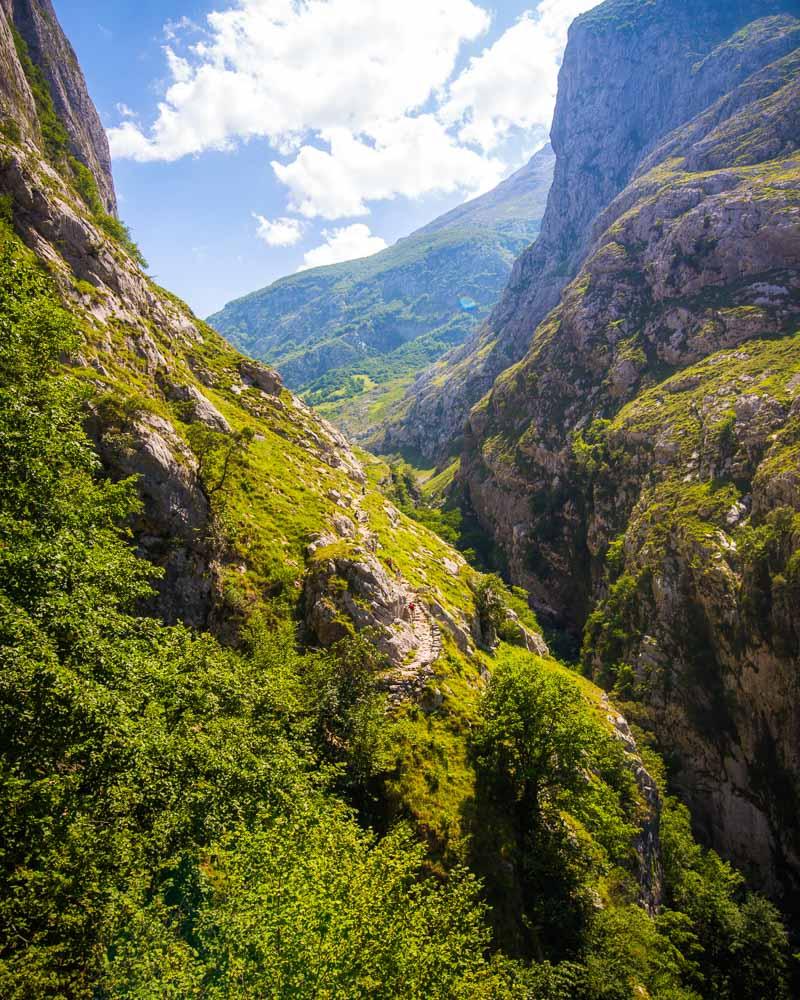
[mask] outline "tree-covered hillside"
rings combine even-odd
[[[494,305],[508,278],[515,258],[537,236],[551,180],[554,160],[549,145],[536,154],[526,166],[489,193],[456,209],[389,248],[369,258],[310,270],[281,280],[230,304],[208,321],[241,350],[278,368],[290,387],[303,393],[306,399],[356,437],[364,428],[364,414],[387,405],[426,367],[452,347],[463,342]]]

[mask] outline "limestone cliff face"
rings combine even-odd
[[[587,621],[584,662],[604,682],[647,704],[664,747],[676,753],[679,781],[705,834],[721,849],[789,900],[800,879],[800,786],[798,665],[800,661],[798,548],[800,544],[800,154],[800,21],[786,16],[761,19],[713,50],[695,76],[734,69],[737,82],[700,114],[671,132],[642,160],[632,180],[597,218],[585,261],[554,311],[538,326],[523,360],[505,372],[470,416],[461,475],[470,500],[505,556],[511,577],[529,589],[542,610],[578,630]],[[522,292],[534,317],[540,293],[535,283]]]
[[[16,127],[30,135],[34,135],[38,127],[35,103],[24,72],[17,56],[12,32],[13,18],[13,0],[0,0],[0,111],[4,123],[13,121]]]
[[[764,21],[752,28],[754,20],[799,12],[795,0],[750,0],[733,3],[705,0],[689,5],[681,0],[665,0],[644,4],[634,0],[610,0],[573,22],[559,80],[559,91],[551,138],[557,156],[554,179],[539,239],[517,260],[503,298],[475,337],[424,374],[409,391],[405,412],[385,430],[385,451],[411,445],[430,458],[442,458],[459,438],[470,408],[488,391],[499,374],[525,355],[536,327],[557,304],[563,287],[575,276],[591,245],[597,216],[627,184],[647,154],[671,130],[695,117],[760,67],[786,53],[793,46],[789,21]],[[742,27],[742,35],[731,38]]]
[[[36,109],[31,89],[16,55],[10,35],[12,25],[25,44],[30,59],[42,72],[49,89],[57,115],[69,134],[71,153],[89,169],[94,177],[105,211],[116,214],[116,202],[107,137],[95,107],[89,95],[84,77],[72,47],[62,30],[50,0],[0,0],[2,13],[0,17],[0,49],[3,54],[3,73],[0,82],[0,111],[25,129],[36,130]]]

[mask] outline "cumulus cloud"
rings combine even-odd
[[[348,226],[331,230],[323,230],[322,235],[326,242],[304,254],[304,264],[297,270],[302,271],[311,268],[328,265],[370,256],[386,248],[387,244],[382,238],[372,235],[368,226],[362,223],[356,223]]]
[[[149,129],[127,116],[109,133],[114,157],[145,161],[169,161],[210,150],[229,150],[252,138],[265,138],[277,155],[272,164],[277,177],[288,189],[289,208],[309,218],[336,219],[368,215],[370,202],[401,196],[416,198],[432,193],[477,194],[495,184],[513,166],[502,157],[501,142],[516,130],[530,139],[529,147],[545,135],[552,115],[558,66],[570,20],[598,0],[531,0],[531,10],[455,76],[457,61],[464,45],[478,41],[492,23],[484,0],[276,0],[231,0],[233,6],[210,13],[200,36],[188,20],[167,25],[165,53],[170,82]],[[200,40],[190,45],[181,39],[189,29]]]
[[[447,97],[439,111],[441,121],[457,126],[459,141],[476,144],[485,150],[492,150],[514,129],[545,132],[549,128],[556,97],[558,73],[569,27],[575,17],[597,5],[597,0],[543,0],[534,11],[528,11],[491,46],[480,55],[471,59],[467,67],[448,87]]]
[[[497,159],[487,158],[458,143],[432,114],[374,125],[372,142],[357,137],[344,128],[324,131],[321,137],[328,145],[327,151],[311,145],[303,146],[293,161],[285,165],[275,161],[272,165],[277,177],[289,188],[291,208],[308,217],[342,218],[369,214],[367,202],[392,198],[401,194],[412,199],[434,192],[448,193],[461,189],[476,193],[491,189],[505,173],[505,164]]]
[[[257,230],[257,236],[269,247],[289,247],[295,245],[301,240],[304,226],[300,220],[284,217],[273,220],[268,219],[262,215],[254,213],[254,217],[258,223]]]
[[[342,126],[356,133],[367,131],[374,121],[392,120],[423,105],[449,78],[462,43],[477,37],[489,27],[489,14],[471,0],[403,0],[303,0],[240,0],[232,9],[208,14],[209,38],[194,45],[183,61],[169,48],[165,49],[173,78],[150,134],[129,128],[111,129],[110,136],[115,154],[141,160],[170,160],[209,149],[225,148],[232,140],[262,137],[281,142],[289,135]]]

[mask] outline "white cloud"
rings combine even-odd
[[[137,113],[122,101],[116,105],[116,109],[120,116],[124,118],[137,118]]]
[[[303,223],[299,220],[286,217],[271,220],[254,212],[254,217],[258,223],[256,235],[269,247],[289,247],[295,245],[301,240],[303,233]]]
[[[233,8],[208,15],[209,39],[193,46],[183,60],[166,48],[172,80],[150,134],[124,126],[109,131],[114,155],[142,160],[172,160],[209,149],[225,148],[235,139],[264,137],[281,144],[287,136],[331,128],[347,128],[356,133],[366,132],[375,121],[392,120],[420,107],[449,79],[462,43],[476,38],[489,27],[489,14],[471,0],[331,0],[239,0]]]
[[[449,85],[446,100],[438,112],[442,122],[459,127],[458,137],[463,142],[476,144],[485,150],[493,150],[512,129],[545,131],[549,128],[556,97],[558,73],[569,26],[576,16],[597,5],[598,0],[542,0],[534,11],[528,11],[489,48],[480,55],[471,59],[466,69]]]
[[[198,25],[187,16],[184,15],[179,18],[167,21],[163,28],[163,33],[166,40],[170,41],[174,41],[182,34],[189,31],[199,31]]]
[[[180,44],[185,31],[197,28],[186,20],[167,25],[165,53],[171,81],[150,129],[127,116],[109,132],[114,157],[146,161],[170,161],[209,150],[232,150],[238,142],[263,137],[279,157],[271,165],[288,192],[288,209],[309,218],[341,219],[369,215],[371,202],[403,196],[415,199],[434,192],[473,195],[493,186],[513,165],[503,153],[502,140],[520,132],[528,148],[545,137],[552,116],[557,73],[568,25],[576,14],[595,5],[596,0],[531,0],[532,9],[453,78],[460,49],[486,32],[492,19],[479,0],[267,0],[228,0],[233,6],[209,14],[200,42]]]
[[[349,226],[332,230],[323,230],[322,234],[327,242],[307,252],[304,256],[304,263],[298,270],[304,270],[370,256],[386,248],[387,244],[382,238],[372,235],[368,226],[362,223],[356,223]]]
[[[272,165],[277,177],[289,188],[291,208],[308,217],[320,216],[331,219],[369,214],[366,202],[403,196],[417,198],[432,192],[450,193],[460,189],[474,193],[490,189],[501,179],[506,165],[497,159],[486,158],[458,143],[431,114],[374,125],[371,143],[355,136],[346,129],[331,129],[322,133],[322,139],[330,146],[328,151],[309,145],[303,146],[293,161],[285,165],[274,161]]]
[[[171,47],[167,46],[164,50],[167,60],[169,69],[176,86],[182,84],[186,84],[191,82],[193,73],[192,66],[188,60],[178,55]]]

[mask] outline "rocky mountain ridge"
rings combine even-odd
[[[548,145],[536,153],[531,161],[492,191],[457,208],[377,254],[365,259],[303,271],[228,304],[208,322],[239,348],[279,369],[288,384],[359,440],[367,437],[374,421],[369,415],[399,395],[416,374],[455,344],[461,343],[496,303],[517,256],[537,235],[552,177],[554,157]]]
[[[419,701],[434,708],[445,731],[459,726],[485,681],[487,654],[498,638],[487,641],[476,606],[474,573],[459,553],[396,509],[375,485],[387,472],[381,463],[357,457],[342,434],[287,391],[276,372],[239,354],[174,296],[153,283],[127,248],[105,233],[80,193],[68,164],[61,171],[43,155],[41,134],[34,116],[29,133],[0,134],[0,189],[4,198],[4,218],[50,274],[82,331],[83,347],[64,361],[89,394],[87,425],[107,476],[115,480],[134,476],[143,507],[131,524],[138,552],[162,571],[154,600],[141,609],[169,623],[180,622],[235,644],[245,624],[277,605],[301,616],[303,641],[327,646],[355,631],[366,631],[386,658],[385,684],[397,702]],[[542,657],[550,654],[535,624],[525,624],[509,610],[513,643]],[[38,111],[9,32],[2,53],[17,69],[19,116]],[[590,694],[599,710],[599,690]]]
[[[597,217],[628,182],[649,151],[673,128],[695,117],[766,62],[785,53],[792,44],[780,29],[754,39],[746,27],[761,17],[797,14],[794,0],[758,0],[721,4],[710,0],[690,8],[679,0],[663,0],[645,5],[627,0],[612,0],[575,19],[559,76],[559,88],[551,139],[557,157],[554,179],[539,238],[517,261],[499,305],[473,338],[420,376],[397,411],[375,437],[380,449],[389,453],[407,448],[437,460],[454,453],[470,408],[490,389],[496,377],[525,354],[535,328],[557,304],[562,290],[575,275],[592,242]]]
[[[800,605],[796,568],[798,493],[797,423],[800,235],[800,122],[800,20],[784,14],[754,21],[707,57],[717,66],[735,66],[735,84],[703,113],[667,135],[640,165],[631,182],[598,217],[587,258],[554,311],[538,326],[523,360],[505,371],[470,416],[460,476],[471,503],[499,546],[512,579],[528,589],[541,612],[580,631],[586,622],[583,661],[595,677],[647,705],[648,718],[676,759],[677,778],[707,838],[789,902],[795,897],[800,868],[796,837],[800,782],[796,672],[800,650],[793,609]],[[535,282],[524,293],[532,303],[539,293]]]

